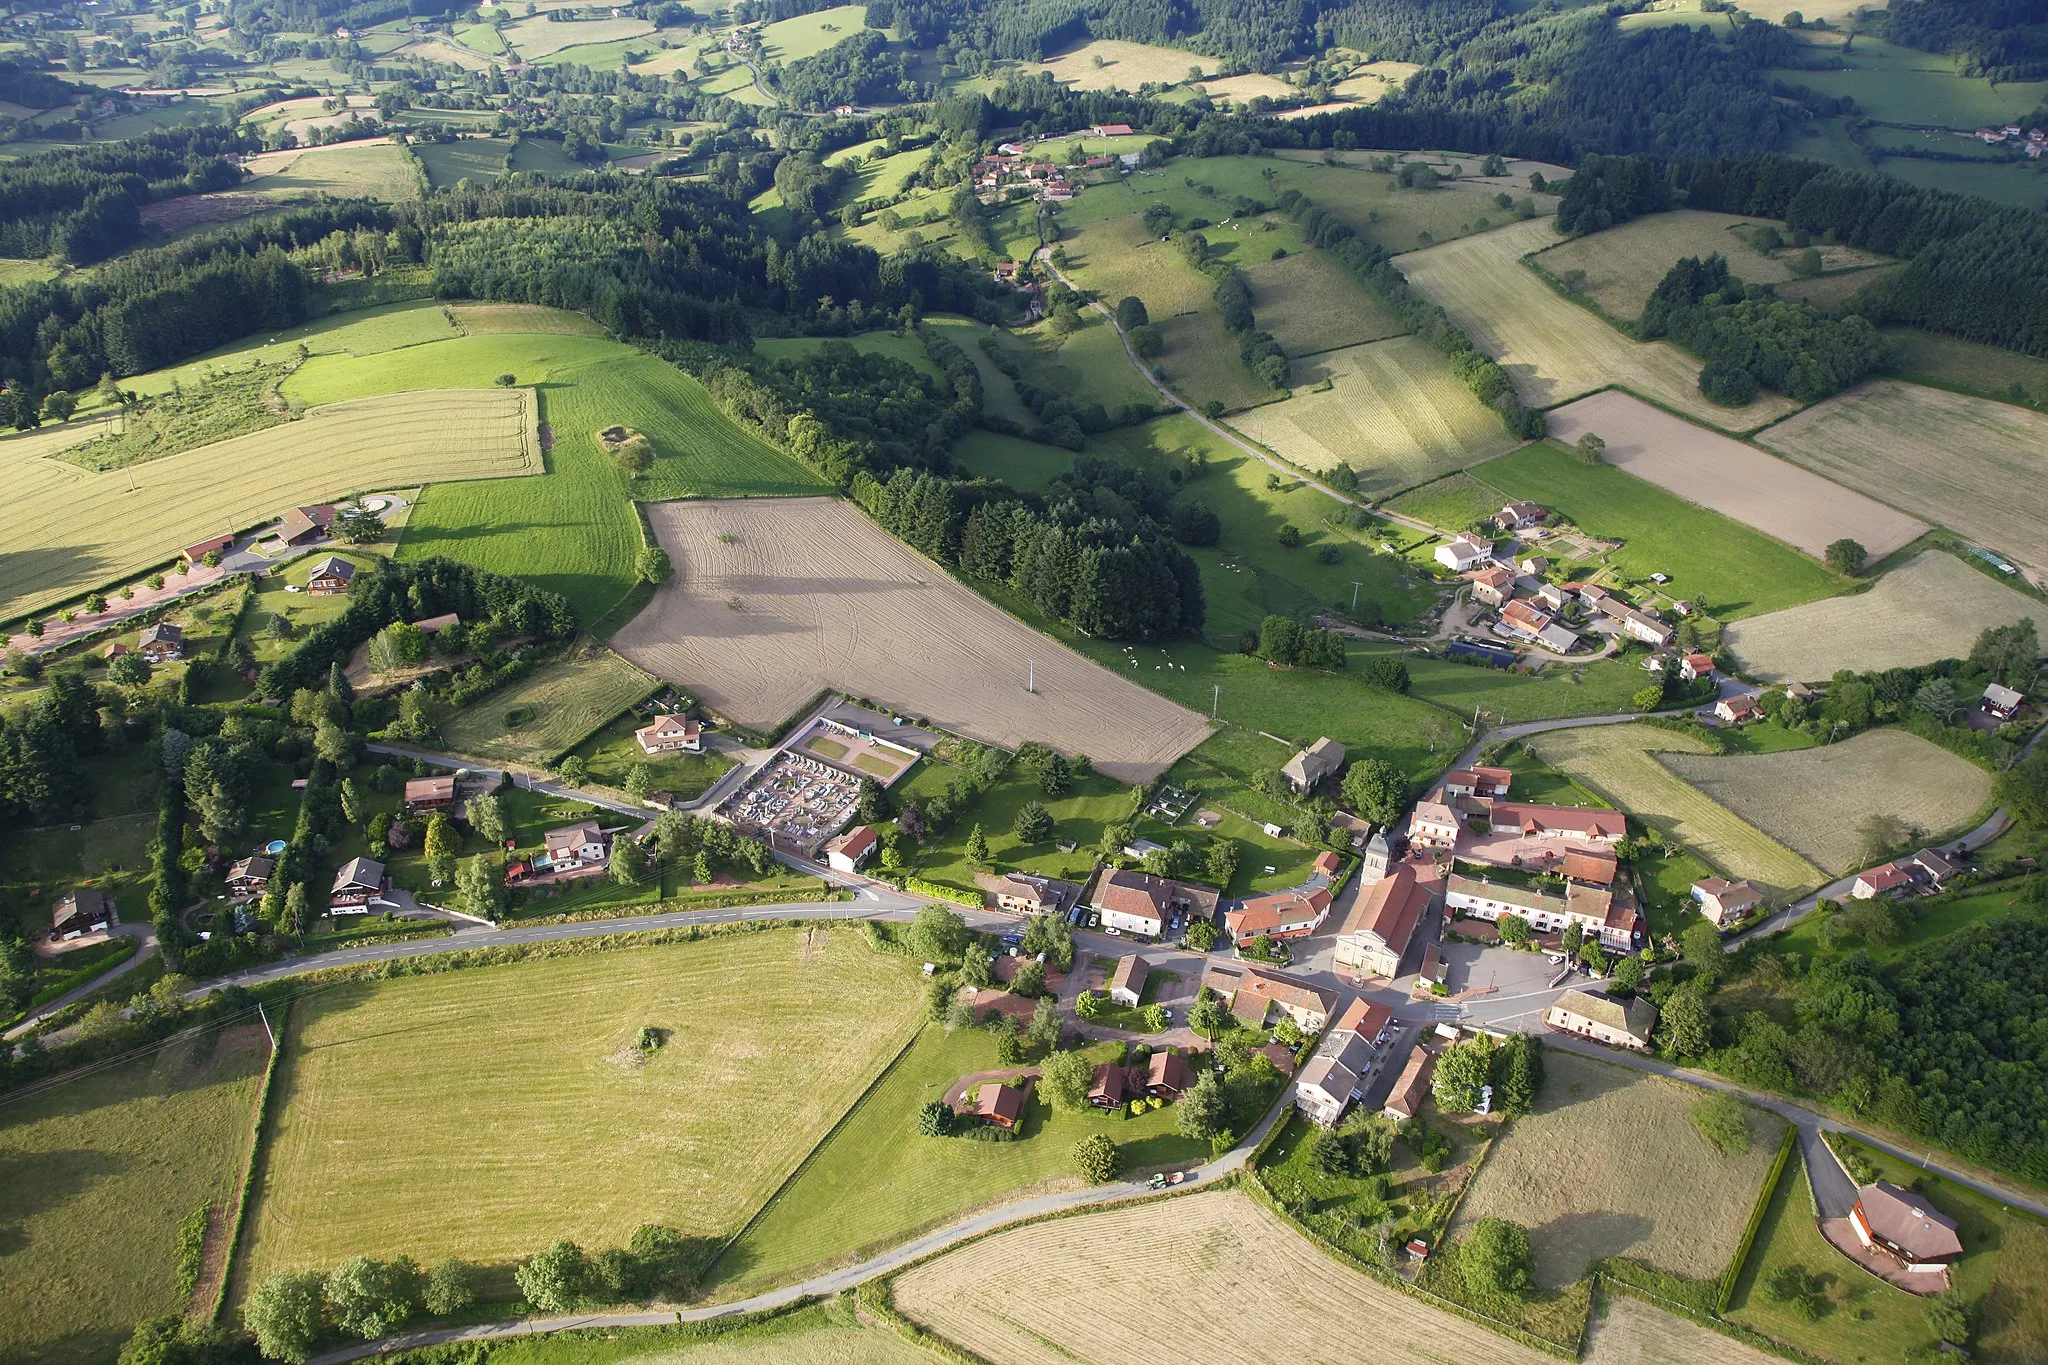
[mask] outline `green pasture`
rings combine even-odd
[[[1915,328],[1895,326],[1883,329],[1887,341],[1897,349],[1897,372],[1904,378],[1996,398],[2015,398],[2015,386],[2027,399],[2037,402],[2048,400],[2048,361],[2009,350],[1925,332]]]
[[[981,337],[993,335],[1002,338],[1001,330],[958,316],[937,315],[926,319],[926,324],[959,347],[977,367],[983,388],[983,410],[985,414],[1014,422],[1027,429],[1037,425],[1036,417],[1025,405],[1017,391],[1015,383],[996,366],[993,360],[979,344]]]
[[[851,3],[768,24],[762,31],[763,52],[766,59],[785,65],[812,56],[862,31],[866,15],[865,6]]]
[[[1639,656],[1571,664],[1551,663],[1538,672],[1508,671],[1444,659],[1404,655],[1412,679],[1411,694],[1469,718],[1476,710],[1490,713],[1489,727],[1532,720],[1615,713],[1631,709],[1631,696],[1648,681]],[[1385,651],[1387,647],[1355,648],[1354,657]]]
[[[890,331],[873,331],[858,334],[849,338],[814,337],[756,338],[755,352],[770,361],[807,357],[832,344],[850,345],[863,352],[883,355],[903,362],[934,379],[942,378],[942,373],[927,354],[921,338],[915,334]]]
[[[977,429],[968,433],[955,443],[952,452],[956,461],[973,477],[999,479],[1020,492],[1043,493],[1049,488],[1054,477],[1071,469],[1073,453],[1062,448],[1042,444],[1017,437]]]
[[[1803,85],[1825,95],[1855,99],[1861,116],[1878,122],[1969,130],[1986,124],[1999,125],[2024,117],[2048,101],[2048,81],[1994,82],[1958,74],[1951,59],[1860,36],[1847,58],[1849,70],[1770,72],[1772,78]]]
[[[426,169],[430,180],[437,189],[449,187],[466,178],[477,184],[497,179],[505,173],[509,141],[497,138],[466,138],[452,143],[421,142],[416,148]]]

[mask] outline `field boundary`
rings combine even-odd
[[[1732,1300],[1735,1288],[1751,1251],[1770,1203],[1775,1194],[1798,1138],[1798,1128],[1788,1124],[1782,1139],[1779,1152],[1761,1188],[1735,1255],[1724,1272],[1716,1296],[1716,1316],[1726,1312]]]
[[[289,1027],[292,1001],[289,997],[279,1003],[280,1017],[274,1024],[269,1023],[267,1012],[260,1014],[273,1038],[273,1046],[260,1083],[255,1105],[247,1161],[228,1226],[223,1265],[215,1287],[213,1301],[203,1316],[207,1323],[217,1323],[230,1295],[230,1289],[238,1266],[248,1211],[258,1172],[267,1153],[266,1141],[272,1125],[271,1097]]]
[[[1687,1319],[1702,1327],[1754,1348],[1803,1365],[1838,1365],[1827,1359],[1810,1355],[1753,1329],[1714,1314],[1709,1314],[1596,1268],[1591,1275],[1596,1296],[1603,1291],[1620,1293]]]
[[[923,1327],[897,1310],[893,1302],[893,1280],[898,1272],[864,1281],[853,1290],[857,1307],[873,1316],[908,1341],[958,1365],[993,1365],[987,1359]],[[1022,1223],[1010,1226],[1027,1226]]]

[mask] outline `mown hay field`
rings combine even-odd
[[[1722,641],[1740,663],[1744,674],[1766,682],[1823,681],[1840,669],[1874,671],[1966,656],[1983,629],[2030,617],[2048,639],[2048,604],[2015,590],[1946,553],[1928,549],[1887,572],[1867,592],[1810,603],[1727,626]]]
[[[935,1365],[935,1354],[886,1325],[858,1316],[849,1297],[788,1311],[736,1327],[720,1321],[654,1328],[597,1328],[580,1331],[560,1331],[492,1341],[487,1348],[489,1365]]]
[[[1874,562],[1912,542],[1929,529],[1927,523],[1745,443],[1702,428],[1622,392],[1608,390],[1559,408],[1549,415],[1549,433],[1561,443],[1572,444],[1589,431],[1607,443],[1601,460],[1820,558],[1830,543],[1843,537],[1858,540]]]
[[[1557,243],[1550,223],[1537,218],[1402,256],[1397,265],[1423,294],[1443,307],[1481,350],[1495,358],[1514,375],[1523,401],[1545,408],[1610,385],[1620,385],[1695,418],[1729,430],[1750,430],[1795,410],[1793,401],[1767,392],[1743,408],[1723,408],[1707,400],[1696,387],[1701,363],[1666,342],[1638,343],[1560,295],[1522,263],[1521,257]]]
[[[1297,465],[1319,472],[1346,463],[1358,471],[1360,492],[1369,497],[1384,497],[1512,449],[1517,443],[1494,412],[1475,399],[1438,352],[1419,338],[1404,336],[1328,353],[1294,364],[1297,386],[1288,401],[1259,408],[1233,419],[1243,432]]]
[[[441,725],[443,741],[456,753],[542,767],[578,744],[620,713],[649,696],[660,684],[609,649],[593,646],[580,656],[545,666],[510,687],[491,693]]]
[[[1211,70],[1217,63],[1188,51],[1119,40],[1093,40],[1041,63],[1021,62],[1017,74],[1033,76],[1045,71],[1063,84],[1082,90],[1120,89],[1132,92],[1150,81],[1171,87],[1187,80],[1191,65]]]
[[[1586,272],[1583,292],[1611,316],[1634,324],[1654,290],[1680,258],[1721,254],[1738,277],[1749,283],[1776,284],[1794,277],[1785,261],[1754,249],[1742,229],[1765,225],[1780,226],[1767,220],[1698,210],[1682,209],[1638,217],[1618,226],[1570,240],[1538,253],[1535,261],[1559,279],[1574,269]]]
[[[713,710],[751,727],[770,731],[821,691],[833,687],[903,709],[949,730],[1009,748],[1034,739],[1070,754],[1087,753],[1101,771],[1128,782],[1154,776],[1208,734],[1204,719],[1120,677],[996,608],[876,526],[848,502],[813,499],[671,502],[648,507],[649,518],[676,571],[647,609],[614,636],[614,647],[652,674],[690,689]],[[1027,691],[1027,664],[1035,665],[1036,691]]]
[[[517,334],[558,334],[597,337],[606,336],[602,326],[593,319],[579,313],[536,305],[511,303],[455,304],[446,309],[456,325],[464,334],[512,333]]]
[[[1721,1155],[1700,1136],[1688,1114],[1700,1092],[1692,1087],[1553,1049],[1545,1057],[1545,1079],[1533,1113],[1512,1123],[1474,1177],[1451,1228],[1454,1236],[1487,1217],[1505,1218],[1529,1228],[1539,1287],[1553,1288],[1576,1282],[1596,1260],[1622,1255],[1691,1280],[1719,1277],[1734,1256],[1786,1126],[1766,1111],[1744,1107],[1752,1145],[1745,1154]],[[1561,1178],[1589,1134],[1627,1135],[1605,1146],[1598,1179]]]
[[[643,19],[613,18],[556,22],[550,16],[536,15],[518,21],[501,30],[502,38],[523,61],[534,61],[572,46],[612,42],[620,40],[652,37],[655,25]]]
[[[1866,849],[1862,829],[1873,816],[1894,816],[1932,842],[1963,826],[1979,813],[1991,794],[1991,776],[1975,765],[1906,731],[1887,729],[1863,733],[1841,743],[1799,750],[1725,756],[1674,754],[1662,756],[1666,766],[1710,797],[1833,875],[1844,875],[1888,851]]]
[[[342,401],[311,410],[302,419],[123,469],[97,473],[45,456],[59,437],[87,434],[83,428],[0,442],[0,466],[11,494],[0,511],[0,618],[25,613],[164,562],[185,545],[211,534],[259,525],[296,504],[335,500],[346,494],[441,480],[479,480],[541,473],[533,396],[523,389],[436,389]]]
[[[624,1243],[637,1224],[654,1221],[696,1237],[730,1233],[746,1220],[922,1023],[913,963],[871,951],[854,933],[801,928],[343,986],[308,998],[295,1009],[273,1099],[275,1116],[239,1279],[243,1288],[285,1268],[325,1268],[352,1254],[510,1261],[566,1236],[591,1250]],[[647,1025],[670,1031],[662,1049],[642,1054],[634,1040]]]
[[[0,1106],[0,1283],[5,1285],[6,1310],[0,1313],[0,1359],[78,1365],[111,1360],[134,1322],[186,1308],[178,1289],[178,1224],[204,1204],[231,1201],[244,1170],[253,1123],[255,1091],[268,1053],[262,1029],[248,1025],[210,1034]]]
[[[1329,252],[1306,251],[1254,266],[1248,272],[1259,326],[1272,334],[1291,358],[1377,341],[1403,334],[1407,329],[1376,294]]]
[[[1192,1361],[1270,1362],[1275,1365],[1369,1357],[1378,1365],[1439,1365],[1450,1360],[1532,1365],[1551,1358],[1435,1308],[1332,1260],[1247,1195],[1231,1189],[1083,1214],[1002,1232],[903,1273],[893,1283],[895,1306],[916,1322],[995,1365],[1069,1365],[1075,1361],[1171,1365]]]
[[[1657,753],[1705,753],[1705,743],[1690,736],[1645,725],[1608,725],[1568,729],[1530,736],[1525,741],[1543,760],[1576,779],[1645,824],[1666,833],[1731,878],[1751,880],[1777,894],[1810,887],[1825,880],[1818,869],[1671,772],[1657,760]]]
[[[1585,1365],[1775,1365],[1780,1358],[1674,1314],[1668,1314],[1617,1291],[1598,1305],[1589,1328]]]
[[[1937,522],[2038,568],[2048,565],[2048,416],[2016,405],[1890,380],[1879,380],[1835,396],[1760,433],[1757,440],[1789,460],[1837,482]]]
[[[279,199],[307,199],[322,193],[339,197],[364,196],[392,202],[417,196],[418,186],[411,167],[401,149],[383,140],[260,154],[246,163],[251,178],[244,183],[247,189]]]

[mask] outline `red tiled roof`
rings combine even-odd
[[[1888,864],[1859,874],[1858,881],[1877,890],[1889,890],[1908,884],[1910,880],[1910,874],[1896,864]]]
[[[1419,883],[1413,867],[1404,863],[1391,868],[1387,876],[1356,897],[1338,932],[1345,935],[1365,931],[1375,934],[1391,952],[1403,952],[1432,897],[1431,889]]]
[[[1329,1027],[1331,1033],[1350,1032],[1367,1039],[1375,1039],[1393,1017],[1389,1006],[1360,997],[1354,997]]]
[[[1611,884],[1618,872],[1618,861],[1612,853],[1575,849],[1567,849],[1562,860],[1562,872],[1565,877],[1575,880],[1594,882],[1604,885]]]

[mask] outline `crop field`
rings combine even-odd
[[[1677,598],[1703,600],[1716,618],[1724,620],[1773,611],[1838,592],[1845,585],[1821,563],[1726,516],[1687,501],[1642,478],[1628,464],[1587,466],[1554,442],[1533,444],[1469,473],[1499,490],[1488,511],[1497,511],[1507,500],[1530,500],[1563,512],[1581,529],[1601,539],[1623,542],[1605,559],[1631,578],[1647,581],[1654,572],[1671,578],[1663,589]],[[1707,441],[1736,447],[1736,442],[1667,420]]]
[[[1188,80],[1191,65],[1208,70],[1216,63],[1186,50],[1115,40],[1094,40],[1060,54],[1043,63],[1021,62],[1015,74],[1031,76],[1048,71],[1061,83],[1077,89],[1134,91],[1150,81],[1171,87]]]
[[[1020,1140],[1009,1143],[913,1139],[915,1112],[963,1076],[995,1068],[993,1037],[982,1029],[945,1030],[930,1025],[718,1267],[713,1274],[720,1297],[790,1280],[809,1270],[880,1252],[983,1207],[1031,1190],[1075,1187],[1070,1148],[1084,1136],[1107,1131],[1123,1149],[1127,1169],[1136,1170],[1207,1158],[1207,1146],[1176,1135],[1172,1105],[1134,1119],[1099,1113],[1060,1114],[1035,1095],[1024,1116]],[[1097,1044],[1096,1060],[1107,1060],[1116,1049]]]
[[[454,752],[542,767],[570,749],[621,712],[649,696],[659,684],[610,650],[593,646],[581,657],[548,665],[508,687],[493,693],[449,719],[441,728],[444,740]]]
[[[1743,1155],[1721,1155],[1698,1134],[1687,1112],[1699,1093],[1691,1087],[1553,1049],[1545,1056],[1545,1078],[1534,1113],[1511,1123],[1469,1187],[1452,1229],[1454,1235],[1485,1217],[1505,1218],[1529,1228],[1539,1287],[1554,1288],[1575,1282],[1598,1259],[1624,1255],[1669,1273],[1696,1280],[1716,1278],[1734,1256],[1785,1127],[1782,1121],[1760,1109],[1744,1108],[1753,1146]],[[1630,1135],[1607,1152],[1599,1181],[1558,1180],[1561,1157],[1590,1131]]]
[[[1207,723],[1023,625],[875,526],[852,505],[832,499],[666,502],[647,508],[658,538],[674,563],[675,576],[656,592],[653,603],[613,638],[618,651],[651,673],[691,689],[713,710],[751,727],[770,730],[830,686],[902,708],[945,729],[1010,748],[1028,739],[1091,756],[1100,770],[1125,782],[1153,776],[1207,734]],[[1019,665],[1035,664],[1036,691],[1027,691]]]
[[[261,1029],[246,1026],[215,1033],[0,1106],[0,1228],[0,1278],[7,1286],[7,1311],[0,1314],[0,1358],[65,1365],[87,1365],[112,1359],[135,1321],[185,1308],[178,1286],[178,1225],[204,1203],[231,1200],[244,1170],[257,1083],[268,1054]]]
[[[251,176],[245,187],[275,198],[305,199],[322,193],[339,197],[365,196],[390,201],[415,197],[418,188],[411,167],[400,150],[383,139],[256,155],[246,164]]]
[[[300,420],[119,470],[97,474],[43,455],[49,446],[26,440],[0,443],[0,461],[11,495],[0,512],[0,540],[10,552],[0,563],[0,617],[12,616],[141,571],[173,556],[178,547],[227,527],[253,527],[292,505],[429,480],[481,480],[540,473],[541,461],[530,394],[516,389],[432,389],[338,402],[310,411]]]
[[[623,39],[650,38],[655,31],[654,25],[643,19],[612,18],[558,22],[546,16],[537,15],[508,25],[500,31],[502,38],[522,60],[534,61],[573,46],[614,42]]]
[[[1325,1256],[1273,1214],[1237,1190],[1222,1190],[1057,1219],[999,1233],[905,1272],[893,1282],[895,1306],[915,1321],[995,1365],[1066,1365],[1077,1360],[1179,1365],[1187,1361],[1292,1362],[1348,1358],[1358,1343],[1370,1342],[1370,1358],[1385,1365],[1421,1365],[1484,1360],[1509,1365],[1535,1365],[1550,1358],[1386,1286]],[[1161,1286],[1171,1286],[1170,1311],[1162,1311]]]
[[[1834,876],[1844,875],[1887,851],[1866,849],[1860,830],[1871,816],[1893,815],[1932,843],[1976,818],[1991,794],[1991,777],[1982,769],[1911,733],[1889,729],[1863,733],[1838,744],[1782,752],[1732,756],[1668,755],[1663,760],[1679,777]],[[1815,792],[1830,793],[1826,801],[1814,801]]]
[[[1898,507],[1903,507],[2033,566],[2048,567],[2048,494],[2042,488],[2048,470],[2048,416],[2016,405],[1888,380],[1878,380],[1834,397],[1760,433],[1758,440],[1790,461]]]
[[[2048,634],[2048,604],[2008,587],[1946,553],[1929,550],[1885,573],[1868,592],[1804,605],[1729,626],[1722,641],[1740,662],[1744,673],[1764,681],[1822,681],[1841,669],[1873,671],[1966,656],[1983,629],[2030,616]]]
[[[1021,492],[1045,492],[1053,478],[1072,469],[1073,452],[1060,447],[1041,444],[1022,438],[976,429],[963,436],[953,447],[953,456],[972,476],[1000,479]]]
[[[536,335],[549,334],[601,337],[606,335],[602,326],[593,319],[579,313],[536,305],[511,303],[455,304],[446,309],[461,332],[468,335],[502,333]]]
[[[1589,1329],[1584,1365],[1774,1365],[1780,1358],[1674,1314],[1665,1313],[1618,1291],[1603,1301],[1596,1310]]]
[[[1341,463],[1357,470],[1361,495],[1379,499],[1514,448],[1517,443],[1494,412],[1479,402],[1454,374],[1441,354],[1420,338],[1404,336],[1318,355],[1294,365],[1292,398],[1235,417],[1235,424],[1247,435],[1301,467],[1324,472]]]
[[[1766,392],[1744,408],[1723,408],[1707,400],[1696,387],[1701,364],[1668,342],[1637,343],[1562,296],[1521,263],[1521,257],[1557,242],[1551,225],[1539,218],[1406,255],[1398,263],[1410,281],[1425,295],[1445,308],[1476,345],[1514,373],[1524,402],[1546,408],[1615,383],[1688,415],[1731,430],[1750,430],[1795,410],[1796,403]]]
[[[1602,461],[1820,558],[1830,542],[1847,536],[1863,544],[1873,563],[1911,543],[1930,528],[1927,523],[1757,448],[1694,425],[1625,393],[1609,390],[1561,407],[1549,415],[1549,433],[1561,444],[1573,444],[1584,432],[1595,432],[1607,444]]]
[[[1762,225],[1783,226],[1767,220],[1698,210],[1682,209],[1642,216],[1615,227],[1564,242],[1539,253],[1535,260],[1552,274],[1561,278],[1574,269],[1586,272],[1583,292],[1611,316],[1635,323],[1653,291],[1680,258],[1721,254],[1738,277],[1749,283],[1776,284],[1794,278],[1784,259],[1758,251],[1741,229]]]
[[[1815,867],[1671,772],[1655,756],[1660,753],[1703,753],[1704,743],[1690,736],[1642,725],[1612,725],[1561,730],[1527,737],[1524,743],[1546,762],[1589,787],[1618,808],[1685,845],[1730,878],[1750,880],[1776,894],[1807,888],[1826,880]]]
[[[1896,326],[1883,329],[1885,338],[1899,353],[1898,371],[1904,378],[2000,397],[2021,396],[2037,401],[2048,401],[2048,360],[1995,347],[1925,332],[1915,328]]]
[[[510,142],[500,138],[466,138],[452,143],[421,142],[416,148],[435,188],[447,188],[466,177],[478,186],[504,175]]]
[[[922,1014],[909,961],[872,952],[856,936],[808,927],[346,986],[317,995],[296,1011],[277,1081],[276,1116],[241,1278],[245,1286],[280,1268],[326,1267],[351,1254],[466,1257],[500,1263],[567,1236],[588,1248],[621,1245],[639,1222],[658,1222],[697,1237],[727,1232],[742,1223],[907,1040]],[[633,1044],[647,1025],[671,1031],[666,1045],[650,1057]]]
[[[1377,295],[1328,252],[1306,251],[1254,266],[1248,271],[1259,327],[1271,333],[1291,358],[1396,337],[1407,330]]]

